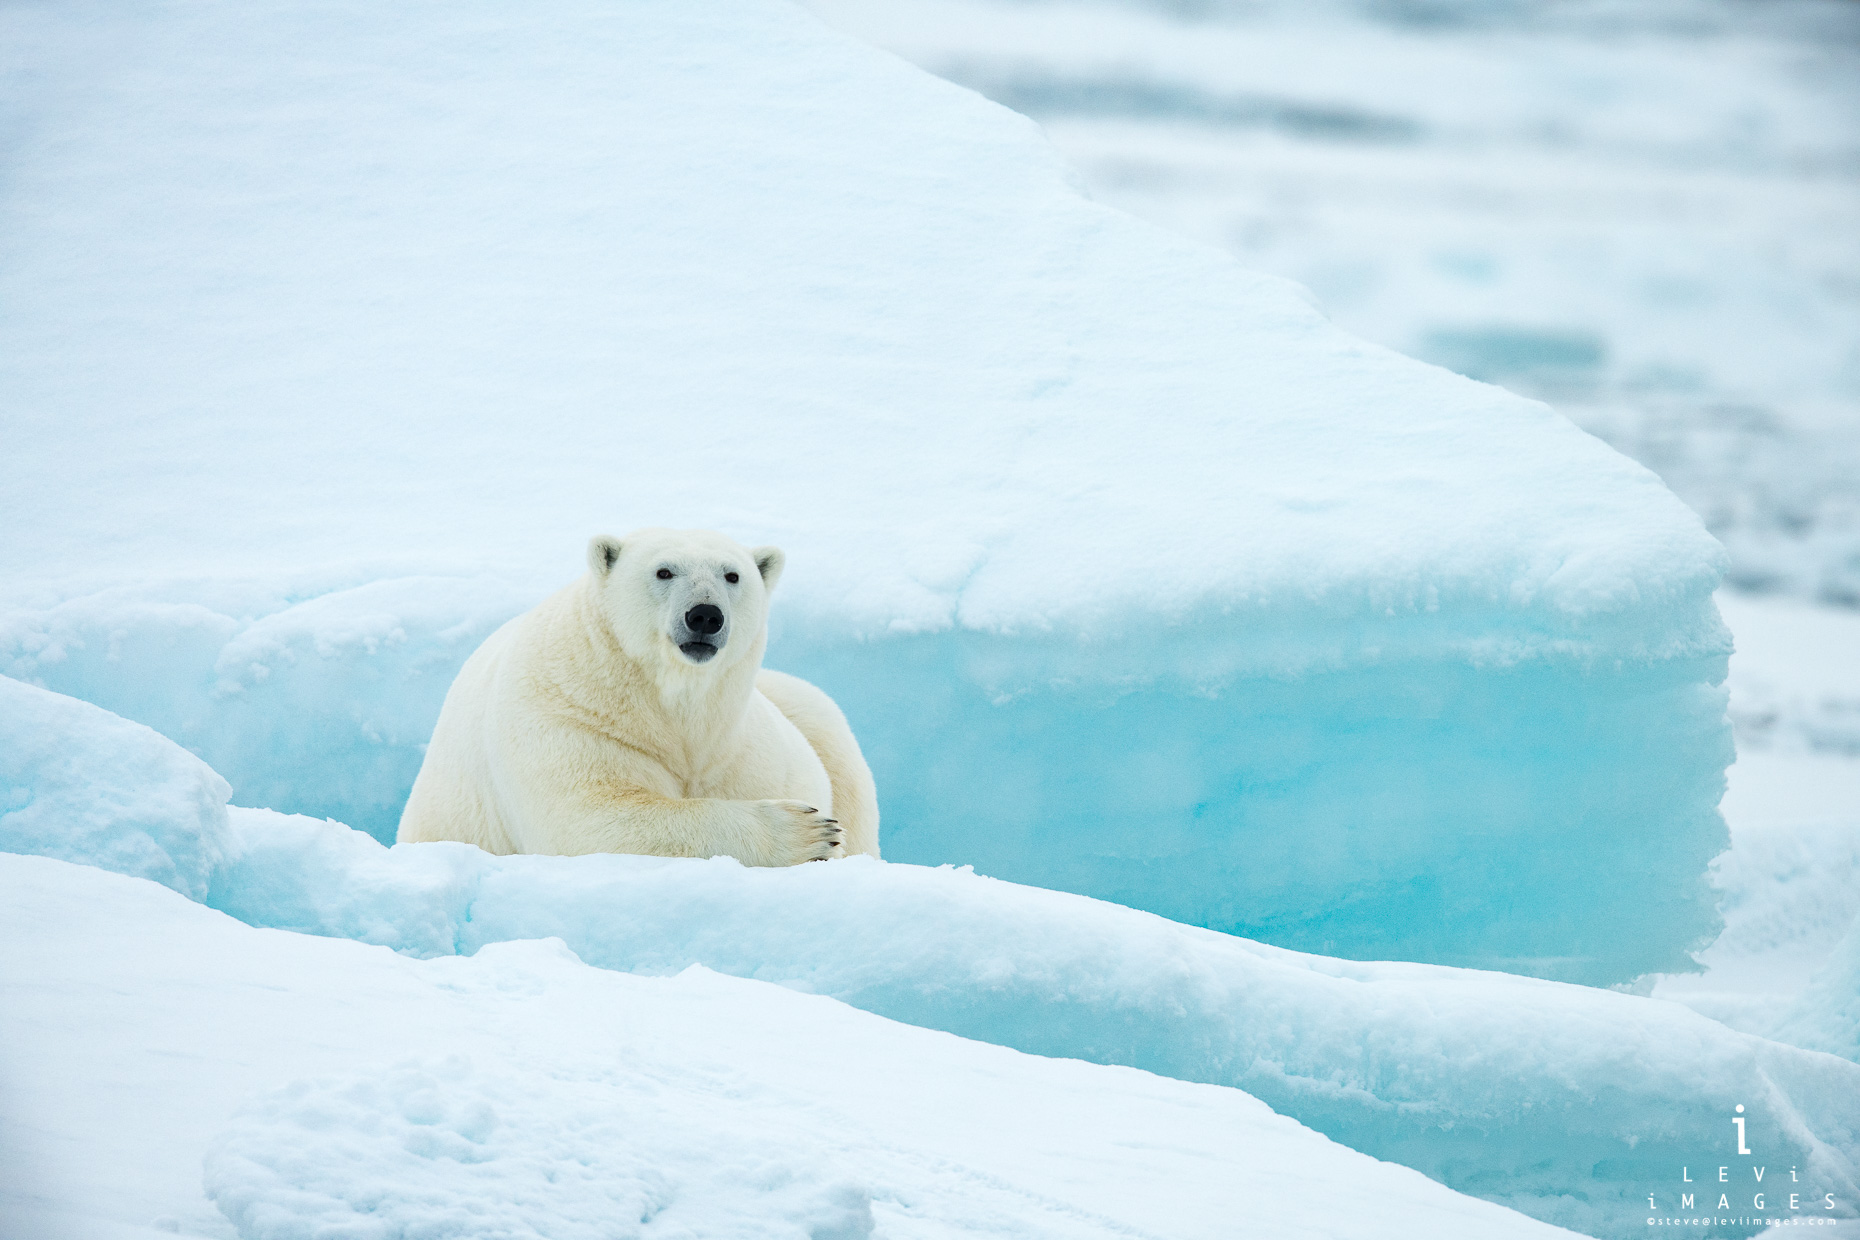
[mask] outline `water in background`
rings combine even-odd
[[[823,18],[1039,120],[1097,199],[1228,249],[1248,264],[1307,284],[1341,325],[1379,343],[1552,402],[1578,423],[1656,470],[1730,548],[1733,586],[1860,608],[1860,4],[1849,0],[1303,0],[1281,3],[1234,0],[812,0]]]

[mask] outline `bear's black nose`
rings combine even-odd
[[[687,628],[696,635],[711,636],[720,631],[724,622],[723,614],[720,608],[715,605],[706,603],[694,606],[685,614],[684,621]]]

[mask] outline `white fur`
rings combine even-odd
[[[874,782],[844,717],[824,692],[794,677],[763,670],[768,595],[784,564],[776,548],[747,549],[714,533],[653,529],[590,541],[588,574],[492,634],[464,665],[449,692],[400,823],[399,841],[463,840],[497,854],[618,852],[694,857],[729,855],[751,865],[777,866],[862,852],[878,856],[878,818]],[[720,609],[726,623],[716,654],[700,664],[680,648],[693,634],[683,621],[702,602]]]

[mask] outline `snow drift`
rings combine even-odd
[[[1717,928],[1704,868],[1727,838],[1715,808],[1730,750],[1721,689],[1728,639],[1711,603],[1721,552],[1656,479],[1542,407],[1357,341],[1332,328],[1299,289],[1084,200],[1029,121],[827,30],[778,0],[560,4],[138,1],[97,13],[29,6],[0,14],[4,42],[37,68],[0,86],[21,126],[0,192],[0,362],[9,415],[0,671],[104,705],[180,740],[229,777],[241,801],[340,818],[388,839],[449,677],[485,632],[576,572],[587,536],[643,524],[704,525],[789,551],[769,662],[818,681],[847,709],[880,781],[887,855],[1085,893],[1303,949],[1483,966],[1599,983],[1677,968]]]
[[[193,899],[202,899],[229,843],[227,782],[200,760],[148,728],[83,702],[0,676],[0,851],[44,855],[88,864],[161,883]]]

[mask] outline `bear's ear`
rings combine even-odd
[[[587,553],[589,566],[597,578],[604,577],[609,573],[621,554],[622,545],[619,539],[609,535],[596,535],[589,542]]]
[[[772,590],[782,573],[785,563],[784,553],[778,548],[769,546],[752,549],[751,554],[761,576],[766,590]]]

